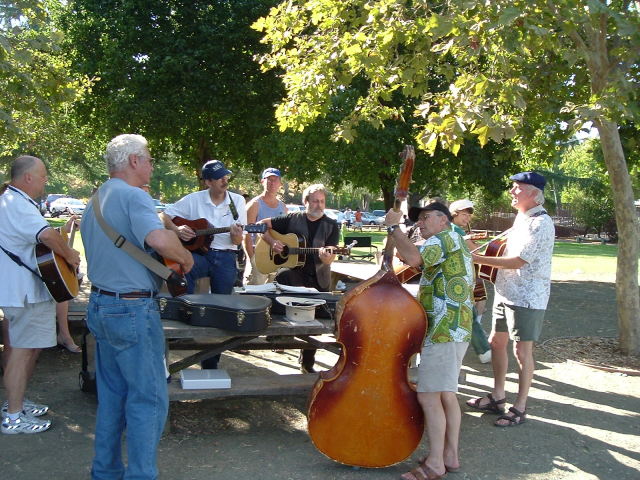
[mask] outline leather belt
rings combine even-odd
[[[236,249],[212,249],[213,251],[220,252],[224,252],[236,254],[238,253],[238,250]]]
[[[143,298],[153,298],[156,296],[156,292],[148,291],[136,291],[121,293],[103,290],[97,287],[92,286],[91,291],[104,295],[128,299]]]

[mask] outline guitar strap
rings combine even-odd
[[[40,274],[30,267],[23,262],[18,256],[7,250],[3,247],[0,244],[0,249],[12,260],[17,264],[27,269],[28,270],[41,280],[44,281],[44,280]]]
[[[24,263],[19,256],[7,250],[2,246],[0,244],[0,249],[13,261],[18,265],[24,267],[32,273],[37,277],[44,282],[43,277],[36,271]],[[25,196],[21,191],[15,188],[11,184],[6,187],[11,190],[33,205],[39,209],[38,205],[34,200],[30,198]]]
[[[108,224],[104,218],[101,212],[99,200],[99,190],[98,188],[90,201],[93,206],[94,213],[99,225],[107,236],[113,243],[116,247],[121,249],[154,273],[166,280],[175,273],[170,269],[146,252],[130,242],[125,237],[121,235]]]

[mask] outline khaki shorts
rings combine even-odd
[[[6,322],[8,319],[9,337],[10,344],[12,348],[48,348],[56,345],[56,313],[54,300],[32,304],[26,303],[24,307],[3,307],[4,317]]]
[[[418,382],[417,391],[422,393],[445,392],[457,392],[459,375],[463,359],[469,344],[468,342],[447,342],[445,343],[434,343],[423,346],[420,357],[420,364],[418,368]]]
[[[532,341],[537,342],[541,334],[543,324],[546,310],[529,308],[506,304],[501,302],[494,305],[492,314],[493,324],[493,330],[497,332],[508,332],[510,338],[514,341]]]

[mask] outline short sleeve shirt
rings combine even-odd
[[[121,249],[116,247],[103,231],[95,217],[92,200],[84,212],[81,224],[81,232],[87,260],[88,276],[93,286],[106,290],[123,293],[133,291],[157,291],[162,280],[142,264]],[[158,217],[151,197],[140,188],[131,186],[121,179],[113,178],[103,184],[99,191],[101,212],[106,222],[115,230],[133,244],[148,252],[153,252],[145,243],[145,238],[154,230],[164,229],[164,226]]]
[[[208,189],[189,194],[184,197],[174,204],[166,209],[164,213],[172,217],[179,216],[188,220],[206,219],[214,228],[221,228],[228,227],[235,223],[239,223],[243,225],[247,224],[246,207],[245,199],[241,195],[231,192],[227,192],[224,201],[217,205],[212,202]],[[237,245],[232,243],[230,233],[227,232],[214,235],[210,248],[224,250],[233,249],[237,249]],[[231,198],[238,214],[237,220],[235,220],[231,206]]]
[[[418,300],[427,312],[429,326],[425,343],[468,342],[471,336],[473,318],[472,311],[472,295],[474,279],[471,255],[463,238],[452,230],[445,230],[427,239],[420,248],[421,256],[423,260],[423,272],[419,284]]]
[[[4,194],[0,196],[0,245],[10,252],[18,256],[26,265],[37,271],[37,265],[35,253],[35,246],[39,241],[39,234],[50,226],[40,213],[37,204],[24,192],[10,185]],[[25,303],[36,303],[53,300],[50,295],[44,283],[30,271],[14,262],[0,249],[0,269],[2,281],[0,285],[0,307],[24,307]]]
[[[555,230],[552,219],[544,210],[542,206],[537,206],[524,213],[518,213],[515,220],[511,231],[508,235],[504,257],[519,257],[527,263],[519,269],[498,269],[495,285],[496,299],[493,301],[534,309],[546,309],[550,293],[551,266],[555,235]]]

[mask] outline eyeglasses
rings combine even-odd
[[[143,155],[136,155],[140,158],[146,159],[149,163],[149,164],[153,166],[155,162],[155,158],[151,157],[150,156],[146,157]]]

